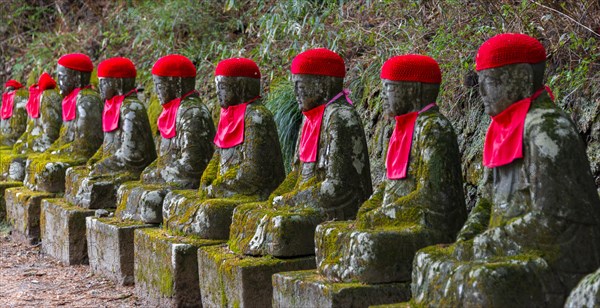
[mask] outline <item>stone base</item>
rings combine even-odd
[[[17,187],[23,186],[22,182],[11,182],[4,181],[0,182],[0,221],[3,221],[7,219],[6,214],[5,192],[8,188]]]
[[[132,285],[134,281],[134,230],[140,228],[153,226],[133,221],[121,221],[115,218],[106,218],[86,217],[86,230],[89,265],[94,273],[100,273],[116,283],[123,285]]]
[[[335,283],[329,282],[313,270],[281,273],[273,275],[273,307],[368,307],[372,305],[390,304],[409,300],[411,296],[410,286],[410,282],[381,284],[341,283]]]
[[[163,228],[142,228],[134,231],[134,264],[135,292],[138,298],[144,301],[147,306],[173,307],[201,307],[200,289],[198,287],[198,269],[197,251],[199,247],[220,244],[224,241],[206,240],[199,239],[192,237],[172,236]]]
[[[66,170],[65,198],[68,203],[84,208],[95,209],[102,209],[115,208],[117,200],[117,190],[123,181],[135,180],[133,176],[120,175],[114,176],[105,176],[89,177],[90,171],[87,166],[76,166]]]
[[[86,225],[85,220],[87,216],[93,216],[95,212],[94,210],[85,209],[70,205],[62,198],[58,199],[45,199],[42,203],[42,212],[41,216],[42,222],[41,226],[42,242],[42,252],[51,256],[68,265],[83,264],[88,264],[86,232]]]
[[[233,254],[225,245],[199,248],[198,259],[200,282],[200,288],[203,306],[208,307],[270,307],[273,296],[273,291],[271,278],[273,274],[280,272],[315,268],[315,261],[314,256],[285,259],[280,259],[272,257],[255,257]]]
[[[140,182],[126,182],[120,186],[117,192],[117,210],[115,214],[116,217],[123,220],[135,220],[150,224],[155,224],[162,223],[163,217],[162,211],[164,198],[171,188],[168,184],[143,184]]]
[[[55,197],[52,193],[32,191],[24,187],[15,187],[6,189],[5,194],[7,217],[8,222],[13,226],[13,234],[18,240],[34,244],[38,243],[40,239],[40,210],[42,199]]]

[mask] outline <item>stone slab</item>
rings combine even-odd
[[[280,272],[315,268],[314,256],[285,259],[270,257],[255,257],[233,254],[225,245],[217,246],[203,247],[198,250],[199,281],[203,307],[270,307],[273,295],[272,283],[271,278],[273,274]]]
[[[92,209],[107,209],[116,207],[117,199],[117,190],[123,181],[134,179],[120,175],[114,176],[105,176],[89,177],[90,171],[87,166],[77,166],[69,168],[66,172],[65,193],[64,197],[69,203],[80,207]]]
[[[120,219],[141,221],[145,223],[154,224],[162,223],[163,217],[162,211],[163,207],[163,200],[166,194],[170,191],[171,187],[166,184],[143,184],[139,182],[126,182],[120,186],[117,192],[117,210],[114,215]]]
[[[41,203],[44,198],[52,198],[56,195],[52,193],[31,191],[25,187],[14,187],[6,189],[5,196],[7,215],[8,222],[12,225],[13,231],[13,236],[18,240],[31,244],[35,244],[39,242],[41,238],[40,221]]]
[[[61,262],[68,265],[83,264],[88,264],[86,232],[86,217],[95,215],[95,211],[74,206],[67,203],[64,198],[57,198],[53,199],[45,199],[42,203],[41,226],[42,240],[42,252],[55,258]]]
[[[409,300],[411,296],[410,286],[410,282],[382,284],[342,283],[329,282],[322,276],[318,275],[315,270],[305,270],[301,271],[278,273],[273,276],[273,307],[368,307],[372,305],[391,304]]]
[[[7,181],[3,181],[1,182],[0,183],[0,221],[3,221],[7,219],[6,216],[6,210],[5,193],[8,188],[17,187],[23,186],[22,182]]]
[[[198,278],[198,268],[197,251],[199,247],[222,244],[224,241],[206,240],[190,236],[176,236],[161,228],[142,228],[134,230],[134,269],[135,291],[137,297],[143,301],[145,306],[172,307],[202,307]]]
[[[89,264],[93,272],[103,275],[114,282],[121,285],[133,285],[134,281],[134,229],[152,227],[151,225],[133,221],[121,221],[115,218],[99,218],[91,216],[86,218],[86,230]]]

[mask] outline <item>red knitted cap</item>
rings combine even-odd
[[[15,90],[18,89],[22,88],[23,86],[20,82],[10,79],[12,80],[8,80],[5,84],[5,88],[9,87],[13,87]]]
[[[381,78],[395,81],[400,81],[417,82],[437,84],[441,83],[441,72],[438,63],[432,58],[428,56],[415,54],[395,56],[387,60],[382,67],[380,76]]]
[[[135,66],[131,60],[127,58],[123,57],[113,57],[115,58],[110,58],[103,61],[98,65],[98,77],[111,78],[136,78],[136,70]]]
[[[255,62],[249,59],[245,58],[230,58],[220,61],[218,64],[215,71],[215,76],[242,77],[256,78],[260,80],[261,76],[259,68]]]
[[[48,73],[44,72],[40,75],[40,76],[38,80],[38,86],[41,90],[54,89],[57,85],[55,81]]]
[[[87,55],[79,53],[73,53],[71,54],[64,55],[58,60],[58,64],[70,69],[85,72],[92,72],[94,67],[92,61]]]
[[[175,77],[196,77],[196,69],[193,63],[185,56],[176,54],[172,54],[163,57],[156,61],[152,69],[151,73],[156,76]]]
[[[546,60],[546,53],[542,44],[534,38],[524,34],[514,33],[506,33],[497,35],[489,39],[481,45],[476,56],[476,70],[479,71],[487,69],[499,67],[512,64],[523,63],[538,63]]]
[[[330,50],[323,48],[314,49],[308,50],[297,55],[293,60],[291,66],[291,74],[301,74],[320,75],[345,78],[346,71],[344,61],[338,54]]]

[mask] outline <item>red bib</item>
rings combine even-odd
[[[242,143],[244,138],[245,119],[245,114],[248,104],[249,104],[260,98],[260,96],[258,96],[244,103],[226,108],[221,108],[220,118],[214,140],[215,145],[220,148],[230,148],[238,145]]]
[[[3,119],[9,119],[13,115],[14,98],[17,90],[13,90],[2,94],[2,103],[0,113],[0,118]]]
[[[181,101],[188,96],[198,92],[196,90],[192,90],[181,97],[180,98],[176,98],[166,104],[162,105],[163,109],[157,120],[157,125],[162,137],[166,139],[170,139],[176,136],[176,118],[178,110],[180,106]]]
[[[532,101],[536,99],[546,88],[542,88],[530,97],[521,100],[512,104],[498,115],[491,117],[492,120],[486,134],[483,155],[483,165],[490,168],[506,165],[517,159],[523,157],[523,133],[526,116]]]
[[[435,106],[435,103],[430,103],[421,110],[417,112],[412,112],[395,117],[396,124],[388,145],[388,149],[386,157],[386,173],[388,179],[395,180],[406,178],[412,145],[414,128],[418,115],[426,111]]]
[[[41,96],[43,92],[43,90],[39,88],[40,87],[36,84],[29,87],[29,96],[28,101],[26,105],[26,110],[28,114],[31,118],[39,118],[40,102]]]
[[[64,98],[63,97],[62,104],[62,115],[63,121],[72,121],[76,116],[76,104],[77,96],[82,89],[86,89],[91,87],[91,85],[87,85],[87,86],[80,88],[76,88]]]
[[[117,129],[120,117],[120,108],[125,98],[134,93],[137,93],[137,89],[133,89],[126,94],[122,95],[113,96],[111,99],[105,100],[105,106],[104,104],[102,123],[104,132],[109,132],[113,131]]]

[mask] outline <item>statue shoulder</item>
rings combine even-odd
[[[362,130],[362,122],[359,115],[355,108],[351,105],[347,103],[340,103],[336,102],[331,104],[325,109],[324,122],[330,123],[334,125],[340,125],[346,127],[352,127],[359,126]]]
[[[579,138],[576,126],[565,113],[561,110],[547,97],[543,97],[532,103],[531,107],[527,114],[524,127],[526,137],[532,137],[535,135],[543,134],[547,135],[547,138],[555,139],[570,138]]]
[[[262,103],[253,103],[248,105],[245,116],[246,119],[251,119],[252,121],[253,122],[262,123],[265,121],[273,121],[273,115],[270,110],[265,107]]]
[[[135,97],[130,96],[130,97],[125,98],[121,107],[122,110],[139,112],[141,111],[145,113],[146,113],[146,109],[142,102],[138,99]]]
[[[78,99],[78,103],[83,104],[96,104],[101,103],[101,98],[99,94],[99,93],[94,90],[90,89],[82,89],[84,90],[80,91]]]
[[[436,106],[435,109],[431,109],[419,115],[417,119],[417,124],[423,132],[427,133],[434,132],[439,132],[441,133],[446,132],[450,132],[454,133],[453,127],[451,123],[439,110]]]

